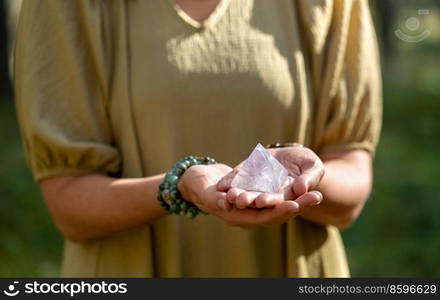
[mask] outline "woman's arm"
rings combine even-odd
[[[142,178],[118,179],[96,174],[86,174],[82,175],[62,175],[46,179],[40,183],[45,201],[57,226],[65,237],[71,240],[80,242],[108,236],[145,224],[151,223],[168,214],[160,205],[157,196],[159,185],[164,180],[164,174]],[[194,166],[187,169],[179,182],[179,188],[184,196],[184,199],[202,206],[204,211],[216,215],[217,208],[217,199],[225,197],[225,193],[219,192],[211,188],[224,176],[232,170],[227,165],[219,164],[206,166]],[[186,191],[192,191],[187,196]]]
[[[336,226],[340,229],[344,229],[350,226],[359,215],[370,193],[372,185],[372,160],[371,156],[367,151],[361,150],[350,150],[348,151],[338,151],[322,153],[320,156],[325,165],[325,174],[316,189],[322,193],[324,199],[319,206],[312,207],[304,211],[301,215],[304,218],[322,224],[331,224]]]
[[[144,224],[150,223],[168,213],[160,206],[156,198],[158,186],[163,180],[164,174],[144,178],[126,179],[117,179],[95,174],[85,174],[87,175],[59,176],[50,178],[42,181],[41,186],[45,201],[57,226],[65,237],[74,241],[83,241],[106,236]]]

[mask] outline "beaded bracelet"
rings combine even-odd
[[[166,173],[164,180],[159,186],[159,191],[157,195],[157,198],[161,206],[168,212],[186,216],[192,219],[197,216],[199,212],[202,212],[197,206],[183,199],[181,194],[177,187],[180,178],[185,171],[190,167],[196,165],[204,165],[215,164],[216,162],[213,158],[207,157],[199,157],[189,156],[182,159],[175,164],[170,171]]]

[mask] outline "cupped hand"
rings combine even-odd
[[[282,224],[286,222],[290,219],[301,214],[306,209],[312,206],[317,205],[322,201],[322,194],[316,191],[312,191],[306,193],[292,201],[283,201],[275,205],[263,209],[248,207],[242,209],[232,205],[230,208],[225,207],[228,202],[224,199],[218,199],[218,206],[223,207],[223,209],[216,212],[217,216],[221,217],[225,222],[231,226],[236,226],[244,228],[252,228],[264,226],[269,226]]]
[[[324,174],[324,165],[318,156],[311,150],[305,147],[295,146],[291,147],[268,149],[288,171],[288,178],[278,193],[266,193],[251,191],[246,191],[236,188],[231,188],[231,182],[242,166],[243,162],[237,166],[229,173],[218,182],[217,187],[217,191],[227,192],[226,199],[224,206],[225,210],[229,210],[234,206],[238,208],[253,207],[261,208],[266,207],[272,207],[281,203],[287,200],[294,200],[301,196],[306,195],[318,186]],[[318,193],[320,198],[323,199],[319,192],[315,191],[313,193]]]
[[[294,201],[285,201],[273,207],[264,209],[248,208],[243,209],[233,208],[226,211],[225,206],[226,192],[217,190],[217,183],[228,174],[232,172],[231,168],[222,164],[216,164],[212,165],[199,165],[190,167],[182,176],[179,182],[178,187],[184,199],[193,203],[200,209],[204,211],[220,218],[226,223],[231,226],[236,226],[246,228],[250,228],[280,224],[297,215],[304,209],[310,206],[318,204],[322,198],[320,192],[313,192],[307,193],[298,198]]]

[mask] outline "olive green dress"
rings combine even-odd
[[[196,22],[169,1],[161,0],[93,1],[79,0],[35,1],[24,1],[19,27],[15,66],[18,115],[29,165],[37,181],[53,176],[94,172],[117,177],[140,177],[166,172],[176,160],[188,155],[210,156],[232,166],[244,159],[257,143],[300,142],[319,152],[331,149],[364,149],[373,153],[378,139],[381,121],[381,86],[375,36],[366,0],[259,0],[222,0],[213,13],[202,23]],[[84,243],[66,241],[61,276],[251,277],[350,276],[339,231],[334,227],[315,224],[296,217],[284,225],[249,230],[229,227],[214,216],[201,216],[193,220],[170,215],[151,225],[147,225],[103,239]]]

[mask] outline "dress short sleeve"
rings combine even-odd
[[[376,36],[367,0],[299,0],[299,6],[303,28],[308,45],[315,96],[314,111],[313,148],[319,152],[336,149],[364,149],[373,154],[379,138],[382,118],[382,93],[379,57]]]
[[[46,1],[30,1],[24,1],[19,22],[15,59],[15,69],[16,106],[28,163],[36,181],[58,175],[91,172],[111,175],[119,172],[120,160],[118,149],[115,145],[107,112],[109,67],[106,63],[107,54],[105,21],[100,1],[72,1],[68,0]]]

